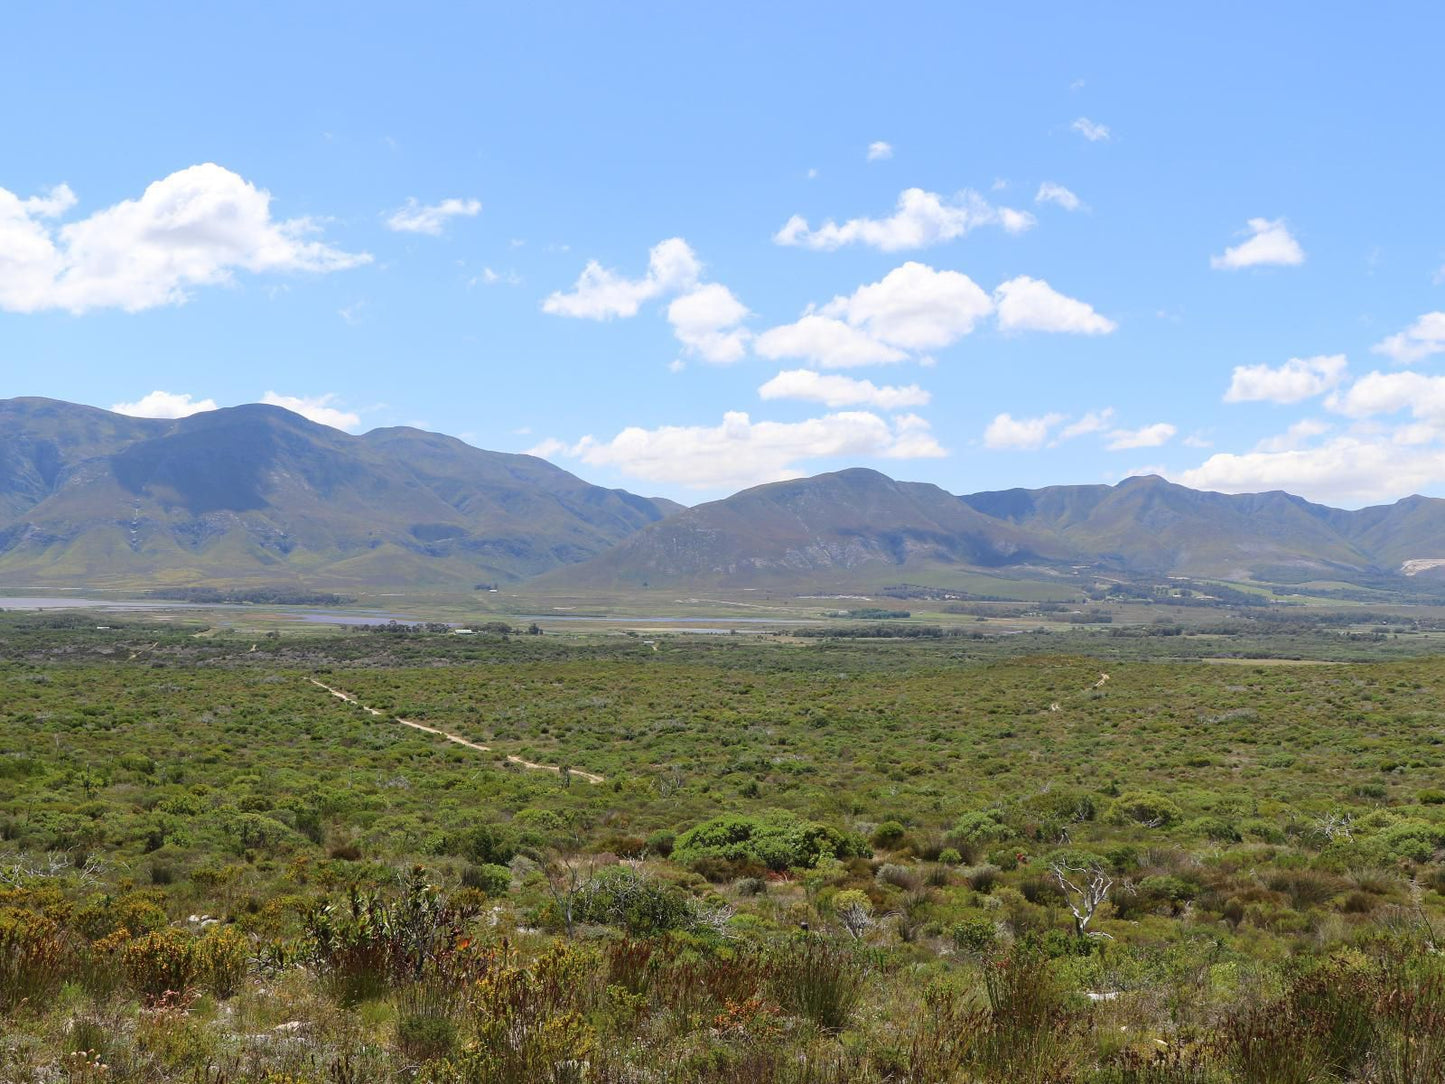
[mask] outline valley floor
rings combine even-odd
[[[836,1082],[1445,1080],[1445,660],[1425,634],[1347,639],[1327,628],[1209,632],[914,638],[456,635],[412,628],[250,638],[191,627],[0,614],[0,1079],[18,1081]],[[1180,661],[1189,644],[1230,666]],[[1044,650],[1062,643],[1089,645],[1093,656]]]

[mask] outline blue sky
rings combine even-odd
[[[1437,51],[1445,17],[1438,5],[1114,5],[1107,8],[840,4],[620,5],[112,5],[59,3],[12,10],[0,47],[0,369],[0,395],[41,395],[159,415],[268,398],[353,431],[410,423],[503,451],[533,450],[590,480],[694,503],[755,483],[862,464],[957,491],[1112,480],[1147,469],[1204,489],[1284,489],[1351,507],[1420,492],[1445,495],[1445,169]]]

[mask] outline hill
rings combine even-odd
[[[173,421],[133,418],[44,398],[0,400],[0,580],[36,586],[283,582],[340,588],[382,585],[456,587],[482,580],[514,581],[593,556],[678,506],[591,485],[537,457],[482,451],[453,438],[406,428],[379,429],[358,437],[307,420],[277,406],[251,405],[212,411]]]

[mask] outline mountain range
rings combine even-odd
[[[469,589],[478,582],[534,582],[539,589],[579,592],[657,586],[844,588],[978,571],[1028,578],[1086,571],[1125,576],[1182,576],[1268,582],[1418,583],[1444,574],[1445,500],[1421,497],[1354,511],[1329,508],[1283,492],[1233,495],[1195,491],[1151,476],[1118,483],[1004,490],[956,496],[934,485],[897,481],[870,469],[853,469],[764,485],[691,508],[590,484],[537,457],[480,450],[451,437],[398,426],[352,436],[274,406],[250,405],[200,413],[178,420],[141,419],[48,399],[0,400],[0,582],[10,587],[260,584],[326,588]]]
[[[514,581],[593,556],[681,506],[589,484],[539,458],[479,450],[453,438],[399,426],[352,436],[275,406],[249,405],[200,413],[178,420],[140,419],[53,400],[21,398],[0,401],[0,580],[10,585],[267,582],[343,587],[390,585],[444,587],[489,580]]]

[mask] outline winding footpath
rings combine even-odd
[[[479,752],[492,752],[489,746],[471,741],[460,736],[432,726],[397,716],[392,719],[397,723],[427,733],[439,736],[451,742]],[[345,691],[328,685],[313,677],[310,682],[336,697],[360,708],[372,716],[385,717],[386,713],[376,708],[364,704],[353,695]],[[527,769],[548,771],[560,774],[562,769],[557,766],[535,763],[514,755],[505,755],[507,761]],[[596,785],[604,782],[604,776],[569,767],[569,773]]]

